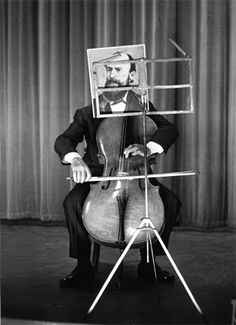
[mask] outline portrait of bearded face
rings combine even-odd
[[[106,77],[105,88],[114,87],[122,87],[129,86],[133,82],[136,69],[135,68],[135,64],[129,63],[120,64],[122,63],[116,63],[118,64],[109,64],[105,65],[106,75]],[[117,90],[117,91],[108,92],[104,91],[103,96],[110,102],[118,102],[123,99],[127,91],[124,90],[122,91]],[[131,56],[126,53],[119,52],[114,54],[115,59],[112,61],[130,60],[134,59]]]
[[[93,117],[102,117],[112,113],[113,115],[121,113],[129,114],[126,108],[124,112],[124,105],[121,104],[126,102],[129,92],[137,92],[140,84],[140,72],[139,61],[135,62],[131,62],[134,60],[138,60],[146,57],[145,48],[145,44],[140,44],[136,45],[129,45],[125,46],[90,49],[87,50],[89,72],[91,96],[92,100],[93,112]],[[122,89],[122,87],[129,87],[129,90]]]

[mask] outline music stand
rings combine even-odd
[[[144,156],[144,169],[145,191],[145,215],[141,220],[139,225],[135,231],[107,278],[99,292],[88,310],[87,315],[91,314],[106,288],[128,252],[140,232],[145,231],[146,233],[147,261],[149,263],[149,246],[151,249],[151,255],[155,277],[157,281],[157,276],[155,264],[155,259],[152,246],[152,242],[150,233],[153,232],[159,242],[186,291],[194,305],[206,324],[208,323],[207,320],[189,288],[183,277],[156,229],[148,213],[148,179],[151,175],[148,175],[147,158],[147,150],[146,146],[147,142],[146,135],[146,119],[147,115],[156,114],[152,112],[149,114],[147,94],[147,90],[152,87],[147,86],[146,75],[145,76],[146,63],[151,62],[157,62],[160,60],[148,60],[144,58],[140,59],[125,61],[114,61],[117,63],[135,62],[140,64],[140,71],[142,71],[142,76],[139,88],[141,94],[142,112],[135,112],[130,115],[138,115],[142,114],[143,118],[143,134]],[[192,76],[190,72],[190,84],[187,86],[190,87],[191,107],[190,112],[193,112],[192,97]],[[116,177],[102,177],[102,179],[112,180],[117,179],[123,180],[128,178],[124,176],[120,176]],[[177,48],[180,52],[186,56],[186,54],[174,41],[170,40]],[[174,176],[193,175],[197,172],[188,172],[185,174],[180,172],[179,175],[172,175]],[[166,113],[173,114],[184,113],[182,112],[175,111],[173,112],[168,112]],[[95,64],[104,64],[112,61],[96,62]],[[97,100],[98,98],[99,88],[95,90]],[[92,177],[92,181],[97,181],[100,177]],[[122,87],[126,90],[132,89],[135,87]],[[113,91],[118,89],[110,87],[109,91]],[[187,60],[191,62],[191,59],[188,55]],[[105,117],[115,117],[111,114]],[[144,177],[138,176],[134,178],[142,178]],[[114,114],[117,116],[121,116],[121,114]],[[157,177],[159,176],[154,174],[153,177]],[[182,85],[183,89],[187,85]],[[158,114],[163,114],[165,112],[157,113]]]

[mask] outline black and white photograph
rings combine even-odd
[[[87,324],[162,325],[236,325],[236,73],[236,0],[0,0],[0,7],[0,140],[0,223],[1,325],[83,325]]]

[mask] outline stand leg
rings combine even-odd
[[[158,303],[160,303],[160,293],[158,280],[157,275],[156,265],[155,262],[155,258],[153,250],[152,242],[149,228],[147,232],[148,236],[148,238],[147,245],[149,242],[149,245],[151,252],[152,261],[154,274],[155,278],[155,282],[157,289],[157,293]]]
[[[153,250],[152,242],[151,239],[150,232],[148,229],[148,242],[146,243],[149,243],[151,251],[151,254],[153,266],[154,274],[156,280],[157,282],[157,275],[155,262],[155,258]]]

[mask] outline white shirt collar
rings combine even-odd
[[[112,112],[116,113],[117,112],[123,112],[125,111],[127,98],[128,93],[126,93],[122,101],[118,103],[114,104],[111,101],[110,105]]]

